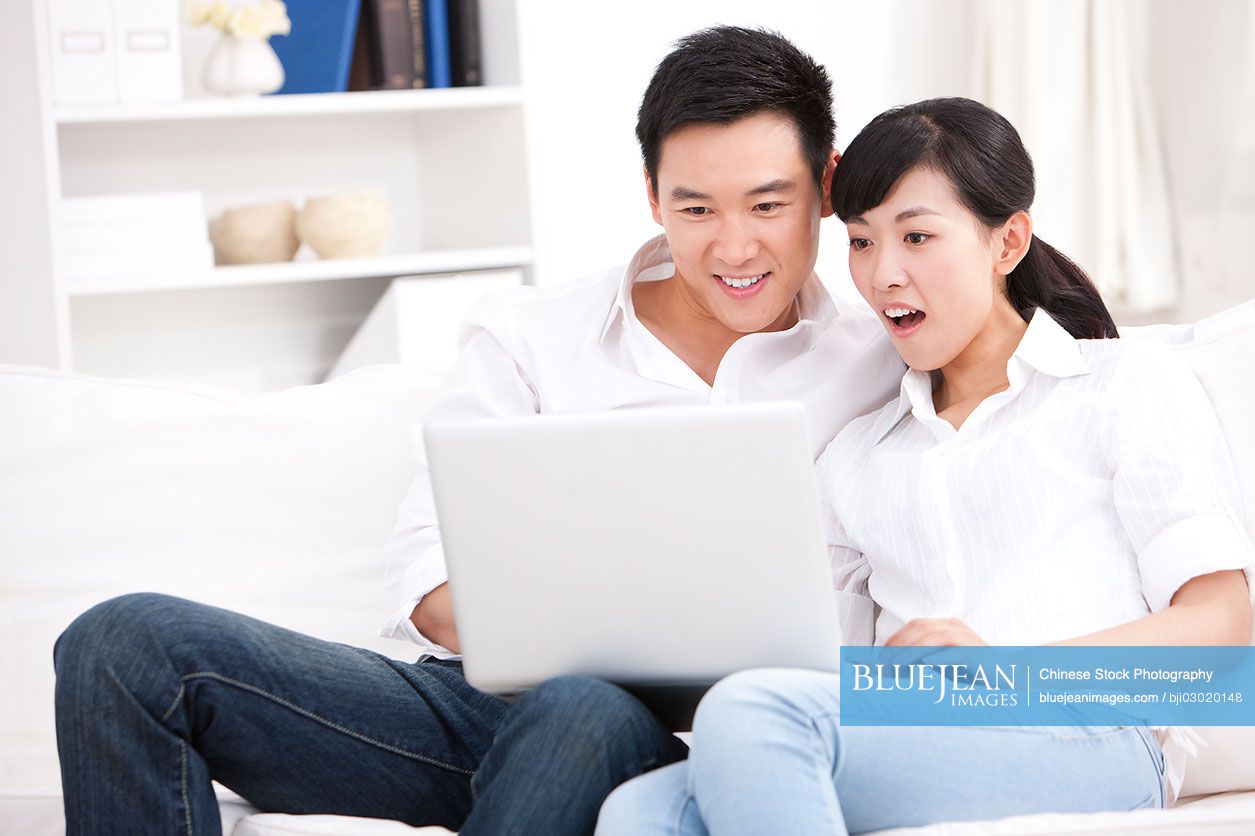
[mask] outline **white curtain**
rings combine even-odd
[[[1231,244],[1246,241],[1255,229],[1255,125],[1255,1],[1246,5],[1246,50],[1243,63],[1244,72],[1234,82],[1232,99],[1238,117],[1226,161],[1219,215],[1224,226],[1220,233],[1224,242],[1217,245],[1224,248],[1227,256],[1222,279],[1227,286],[1255,289],[1255,273],[1245,247]]]
[[[1035,163],[1038,195],[1031,213],[1039,236],[1077,261],[1090,275],[1110,306],[1121,312],[1134,313],[1170,308],[1178,302],[1180,285],[1175,234],[1164,161],[1145,71],[1147,58],[1140,47],[1135,16],[1142,11],[1135,0],[980,0],[975,79],[976,97],[1006,116],[1018,129]]]

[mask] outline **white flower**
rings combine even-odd
[[[275,35],[285,35],[291,32],[291,23],[282,0],[262,0],[237,6],[222,0],[183,0],[183,18],[186,23],[195,26],[209,24],[224,34],[243,40],[263,40]]]
[[[227,32],[238,39],[266,39],[273,35],[289,33],[291,26],[284,3],[279,0],[263,0],[256,5],[244,6],[236,9],[232,12],[227,25]]]
[[[228,22],[232,13],[232,7],[223,0],[215,0],[213,3],[209,12],[209,23],[221,32],[228,34]]]
[[[208,0],[184,0],[182,8],[182,17],[184,22],[189,25],[196,26],[200,26],[207,22],[209,17],[210,3]]]

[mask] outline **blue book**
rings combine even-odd
[[[452,75],[449,30],[449,24],[447,0],[425,0],[427,66],[427,86],[433,88],[446,88],[452,86]]]
[[[288,35],[271,37],[270,42],[284,68],[285,82],[276,94],[343,92],[347,90],[361,0],[285,0],[292,29]]]

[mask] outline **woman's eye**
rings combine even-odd
[[[706,215],[709,211],[707,207],[702,207],[688,207],[681,210],[682,212],[690,214],[690,215],[700,217]]]
[[[867,248],[871,243],[868,239],[862,238],[850,238],[849,241],[850,247],[855,250],[862,250]]]
[[[905,236],[905,240],[909,243],[915,245],[921,244],[931,236],[925,233],[919,232],[910,232]]]

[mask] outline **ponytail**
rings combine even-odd
[[[1078,339],[1118,338],[1118,330],[1098,291],[1084,271],[1069,258],[1034,235],[1028,251],[1017,267],[1007,276],[1006,291],[1009,300],[1025,321],[1030,320],[1036,308],[1044,308],[1069,334]]]

